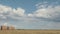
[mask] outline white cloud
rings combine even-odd
[[[43,8],[45,8],[48,4],[48,2],[43,2],[39,3],[35,5],[38,9]]]
[[[20,16],[24,16],[24,14],[25,10],[21,8],[16,8],[16,9],[8,6],[2,5],[0,3],[0,18],[2,16],[4,19],[7,15],[9,16],[13,16],[17,15]]]
[[[16,8],[18,9],[13,9],[13,12],[18,15],[20,16],[24,16],[24,14],[25,10],[21,8]]]
[[[12,8],[7,6],[1,5],[0,6],[0,13],[4,13],[5,11],[5,13],[9,11],[12,11]]]
[[[33,15],[32,14],[28,14],[29,17],[33,17]]]
[[[37,8],[37,10],[31,14],[30,14],[31,17],[31,15],[35,17],[51,18],[51,19],[54,18],[54,19],[60,17],[60,5],[54,6],[54,7],[52,5],[47,5],[47,3],[46,4],[43,4],[43,7],[39,4],[39,6],[36,6],[40,8]],[[46,6],[48,6],[46,7]],[[46,6],[45,6],[46,5]],[[42,8],[41,7],[42,7]],[[28,14],[29,15],[29,14]]]

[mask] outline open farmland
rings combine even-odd
[[[0,30],[0,34],[60,34],[60,30]]]

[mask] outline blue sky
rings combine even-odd
[[[0,25],[8,25],[8,26],[12,25],[16,27],[18,29],[60,29],[60,0],[0,0]]]

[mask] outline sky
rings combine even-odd
[[[17,29],[60,29],[60,0],[0,0],[0,26],[3,25],[11,26],[12,25]]]

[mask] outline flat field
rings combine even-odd
[[[60,34],[60,30],[0,30],[0,34]]]

